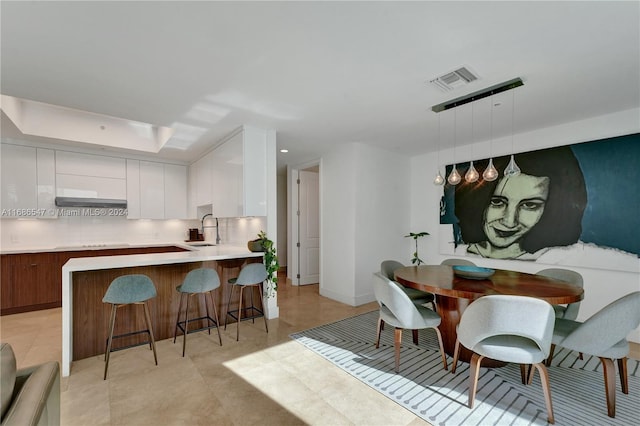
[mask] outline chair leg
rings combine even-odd
[[[268,333],[268,326],[265,309],[263,294],[263,284],[259,282],[258,286],[259,290],[259,298],[261,301],[261,307],[263,314],[263,318],[265,325],[266,332]]]
[[[209,294],[211,299],[211,303],[213,307],[213,310],[215,319],[216,327],[219,338],[219,343],[221,347],[222,345],[220,329],[219,318],[217,312],[217,310],[214,297],[213,295],[213,291],[210,291]],[[205,304],[206,302],[206,295],[205,297]]]
[[[456,340],[454,350],[454,354],[453,358],[451,374],[455,374],[459,356],[460,344],[459,340],[457,338]]]
[[[229,314],[230,304],[230,303],[232,296],[233,291],[235,287],[235,285],[232,285],[229,294],[227,307],[225,315],[225,331],[227,327],[227,322]]]
[[[180,298],[178,312],[176,318],[176,322],[174,330],[174,337],[173,342],[175,345],[177,333],[179,322],[179,320],[182,308],[183,298],[185,293],[180,292]]]
[[[394,337],[395,359],[395,370],[397,374],[399,372],[400,356],[401,346],[402,334],[403,328],[399,328],[395,327]]]
[[[477,389],[477,384],[479,377],[479,373],[481,361],[485,357],[473,352],[470,362],[470,376],[469,392],[468,407],[473,408],[476,393]]]
[[[255,307],[254,298],[254,290],[252,285],[250,288],[250,295],[252,309],[253,307]],[[252,323],[255,324],[255,317],[254,319],[252,314],[252,316]],[[252,311],[253,314],[253,308]]]
[[[148,309],[147,304],[146,302],[142,302],[147,327],[149,331],[150,341],[151,339],[151,344],[154,356],[155,364],[156,365],[158,365],[157,355],[154,335],[153,332],[152,326]]]
[[[419,339],[419,334],[417,329],[413,329],[412,332],[413,343],[416,345],[418,345]]]
[[[185,321],[184,327],[183,340],[183,344],[182,357],[186,356],[185,355],[186,349],[186,343],[188,331],[188,322],[189,304],[190,294],[187,294],[186,297]]]
[[[237,339],[235,340],[239,341],[239,330],[241,318],[242,311],[242,307],[243,293],[244,286],[240,286],[240,293],[238,310],[237,329]]]
[[[443,362],[443,366],[445,370],[448,370],[448,367],[446,357],[444,350],[442,338],[441,334],[438,328],[436,327],[433,328],[436,333],[438,339],[440,352],[442,357]]]
[[[527,385],[528,383],[528,378],[527,365],[525,364],[520,364],[521,381],[523,385]]]
[[[540,374],[543,391],[548,414],[548,423],[554,424],[555,420],[554,418],[553,411],[549,378],[548,371],[543,363],[537,363],[533,365],[538,369]]]
[[[375,345],[376,349],[378,349],[381,335],[381,332],[384,327],[384,321],[379,317],[378,321],[377,332],[377,336]]]
[[[619,376],[620,376],[622,392],[625,394],[629,394],[628,383],[627,360],[626,356],[625,358],[620,358],[616,361],[618,362]]]
[[[206,294],[203,294],[205,307],[206,315],[207,319],[206,320],[207,327],[209,327],[209,321],[210,315],[208,306],[207,301]],[[210,335],[211,333],[210,328],[208,328],[208,334]]]
[[[555,344],[551,344],[550,349],[549,356],[547,357],[546,364],[547,367],[550,366],[552,361],[555,348],[556,345]]]
[[[532,364],[528,365],[527,378],[527,384],[529,385],[532,383],[534,375],[535,375],[535,369]]]
[[[615,382],[615,367],[612,359],[600,357],[603,367],[605,387],[607,406],[608,416],[614,418],[615,416],[615,399],[616,395]]]
[[[111,349],[116,316],[117,309],[117,305],[112,304],[112,309],[110,318],[109,335],[106,348],[105,355],[105,367],[103,380],[106,380],[108,368]]]

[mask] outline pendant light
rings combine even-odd
[[[515,95],[512,90],[512,106],[511,129],[511,150],[512,152],[508,166],[504,169],[504,177],[515,177],[521,174],[521,170],[517,165],[515,161],[513,152],[514,150],[514,126],[515,104]]]
[[[492,181],[496,180],[498,176],[498,170],[494,167],[492,158],[490,158],[487,168],[483,171],[483,179],[486,181]],[[490,157],[492,157],[493,128],[493,109],[494,107],[493,96],[491,96],[490,124]]]
[[[454,161],[453,168],[448,178],[448,183],[454,186],[461,182],[461,177],[457,170],[455,162],[456,152],[455,150],[457,134],[456,132],[457,120],[457,109],[454,109],[454,133],[453,156]]]
[[[476,182],[479,178],[479,174],[475,168],[472,160],[470,162],[470,166],[468,170],[465,175],[465,180],[470,183]],[[473,150],[474,138],[474,103],[471,103],[471,111],[472,117],[471,128],[472,150]],[[472,157],[473,159],[473,151],[472,152]]]
[[[439,169],[440,165],[440,161],[439,157],[440,151],[440,145],[441,119],[439,114],[438,117],[438,128],[437,151],[437,174],[434,179],[433,182],[434,185],[440,186],[444,184],[445,180],[441,173]]]

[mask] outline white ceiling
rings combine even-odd
[[[434,114],[430,106],[520,76],[526,85],[503,95],[494,111],[494,138],[511,131],[511,114],[515,133],[540,128],[640,106],[640,2],[622,2],[106,2],[1,2],[1,94],[162,126],[194,126],[203,135],[186,150],[164,146],[157,156],[190,162],[242,124],[277,129],[278,148],[289,148],[289,154],[278,154],[278,165],[314,160],[334,145],[357,141],[412,155],[436,150],[452,140],[438,135],[438,120],[451,123],[452,111]],[[455,109],[457,126],[468,126],[472,106],[476,124],[472,135],[456,127],[458,145],[488,138],[491,103],[488,99]],[[445,94],[429,84],[428,80],[464,65],[480,76],[478,81]],[[3,137],[47,141],[41,137],[23,136],[3,114]]]

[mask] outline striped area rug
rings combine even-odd
[[[546,409],[538,372],[531,386],[521,385],[519,366],[510,364],[499,369],[482,368],[474,409],[467,408],[469,373],[468,364],[460,362],[455,375],[443,370],[435,333],[429,330],[420,330],[419,346],[413,345],[410,331],[404,331],[401,355],[401,371],[397,375],[394,371],[393,327],[386,327],[383,331],[379,350],[374,347],[378,313],[375,311],[293,334],[292,338],[435,426],[456,425],[546,425]],[[598,358],[586,356],[581,361],[576,353],[558,348],[549,372],[556,425],[636,425],[640,416],[640,367],[638,361],[630,359],[628,365],[630,394],[626,395],[621,392],[617,377],[616,415],[614,419],[607,416],[602,368]],[[453,361],[448,357],[449,365]]]

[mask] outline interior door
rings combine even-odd
[[[319,252],[320,239],[319,226],[319,173],[302,170],[299,173],[299,263],[299,285],[315,284],[319,282]]]

